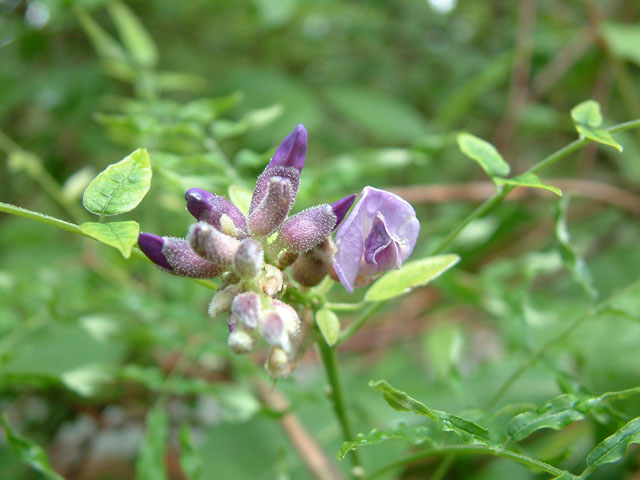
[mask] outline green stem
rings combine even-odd
[[[607,392],[598,397],[598,401],[602,401],[614,398],[620,398],[632,395],[639,394],[640,392],[640,386],[635,387],[619,391]]]
[[[362,309],[366,302],[350,303],[327,302],[324,305],[324,307],[334,311],[356,311]]]
[[[353,321],[345,330],[341,332],[336,343],[338,345],[352,337],[362,326],[383,304],[382,302],[375,302],[369,304],[363,311],[360,316]]]
[[[79,234],[84,236],[88,236],[79,229],[78,225],[53,217],[16,206],[2,202],[0,202],[0,211],[25,218],[43,223],[52,226],[74,233]]]
[[[391,470],[437,455],[460,454],[481,454],[506,458],[522,464],[534,469],[542,470],[551,475],[556,476],[562,475],[564,471],[542,461],[511,451],[479,445],[454,445],[448,446],[435,447],[423,450],[419,453],[388,465],[372,473],[368,478],[373,478],[378,477]]]
[[[491,197],[475,209],[440,242],[437,247],[433,250],[432,254],[438,254],[445,250],[466,227],[470,223],[474,220],[489,213],[517,186],[514,185],[505,185]],[[548,156],[524,172],[524,174],[529,173],[537,173],[545,169],[554,164],[559,160],[576,151],[592,141],[586,137],[575,140],[559,150]],[[640,127],[640,119],[636,119],[607,128],[606,130],[612,133],[635,128]]]
[[[565,328],[534,351],[530,355],[507,379],[499,389],[490,399],[485,406],[483,410],[490,410],[494,408],[501,399],[528,368],[545,355],[548,350],[569,336],[574,331],[585,321],[601,312],[613,301],[623,295],[636,288],[640,285],[640,279],[636,281],[602,301],[598,304],[586,312],[574,318]],[[615,394],[620,392],[611,392]],[[640,391],[640,386],[637,390]],[[629,393],[627,391],[622,392]]]
[[[331,390],[330,397],[332,401],[334,412],[342,429],[344,440],[349,442],[354,440],[353,432],[347,411],[346,402],[340,379],[335,349],[327,344],[322,335],[317,335],[317,342],[323,364]],[[354,467],[361,467],[361,461],[358,452],[352,452],[357,455],[351,456]]]

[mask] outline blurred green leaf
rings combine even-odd
[[[183,472],[187,480],[198,480],[202,474],[202,460],[198,451],[194,448],[191,430],[187,424],[183,424],[180,428],[179,434],[180,448],[180,464]]]
[[[125,51],[119,43],[114,39],[76,2],[75,5],[75,12],[85,32],[89,38],[99,56],[118,63],[126,64],[127,60],[127,56]]]
[[[135,208],[142,200],[150,188],[152,174],[149,156],[146,149],[137,149],[119,162],[110,165],[91,182],[85,191],[83,197],[83,203],[86,209],[95,214],[103,216],[110,215],[115,215],[127,212]]]
[[[331,346],[333,346],[337,340],[340,330],[340,322],[337,316],[333,311],[323,308],[316,312],[315,320],[326,342]]]
[[[11,428],[5,415],[3,414],[0,419],[8,444],[21,461],[25,462],[35,470],[41,473],[47,480],[64,480],[64,478],[55,472],[51,467],[45,451],[40,446],[29,439],[18,434]]]
[[[595,447],[587,456],[587,464],[592,467],[596,467],[619,460],[626,452],[631,444],[636,443],[640,443],[640,416],[630,421],[612,435],[608,437]]]
[[[459,255],[452,254],[429,257],[414,261],[405,263],[400,270],[392,271],[385,274],[368,289],[365,295],[366,301],[384,301],[407,293],[412,289],[419,286],[423,286],[443,273],[455,265],[460,259]]]
[[[216,121],[212,127],[212,132],[215,138],[222,140],[230,138],[244,134],[251,130],[261,128],[267,126],[281,116],[283,112],[283,107],[277,104],[268,107],[250,111],[243,116],[239,121],[234,121],[223,119]]]
[[[113,382],[114,378],[114,369],[112,366],[103,364],[87,364],[63,373],[60,378],[62,382],[67,388],[84,397],[90,397],[95,395],[109,383]]]
[[[408,426],[404,423],[400,423],[387,430],[372,429],[368,434],[358,434],[355,440],[350,442],[344,442],[337,455],[338,460],[343,460],[347,453],[358,448],[365,446],[378,444],[391,439],[400,439],[409,441],[412,445],[420,445],[427,441],[431,442],[431,437],[433,433],[428,427],[419,425]]]
[[[584,418],[586,413],[597,403],[597,399],[593,397],[583,396],[579,397],[571,394],[563,394],[548,401],[537,409],[533,411],[524,412],[511,419],[506,428],[507,433],[513,440],[518,441],[522,440],[530,435],[539,429],[548,428],[559,430],[575,422]]]
[[[96,222],[85,222],[79,226],[81,231],[87,235],[105,244],[113,247],[119,250],[125,259],[130,257],[132,247],[137,243],[139,231],[139,224],[134,221],[123,221],[119,222],[100,223]]]
[[[411,397],[406,393],[396,389],[383,380],[378,381],[370,381],[368,385],[382,393],[384,398],[391,407],[396,410],[412,412],[432,419],[442,431],[454,432],[466,443],[478,443],[487,444],[491,443],[489,436],[489,432],[483,427],[475,423],[458,416],[453,415],[446,412],[431,409],[417,400]]]
[[[574,279],[583,289],[589,296],[593,298],[597,297],[598,293],[594,286],[591,274],[585,261],[577,252],[571,241],[567,223],[567,217],[569,202],[569,197],[564,197],[559,201],[556,216],[555,234],[560,246],[560,252],[564,262],[571,272]]]
[[[117,0],[111,0],[106,5],[109,12],[115,24],[122,41],[132,57],[140,66],[149,67],[155,66],[157,59],[157,47],[143,25],[127,5]]]
[[[252,196],[252,192],[243,186],[239,185],[231,185],[228,189],[229,198],[234,205],[244,214],[247,215],[248,213],[251,200]]]
[[[494,177],[495,183],[499,185],[510,185],[523,187],[544,189],[552,192],[559,196],[562,196],[562,192],[559,188],[543,183],[537,175],[533,173],[525,173],[512,178],[504,178]]]
[[[637,22],[629,23],[603,22],[601,25],[600,32],[604,37],[608,46],[616,56],[640,65],[640,51],[637,46],[640,45],[640,26]]]
[[[148,411],[146,418],[146,432],[142,442],[136,463],[136,480],[163,480],[167,478],[167,473],[165,461],[165,455],[167,446],[169,421],[165,411],[165,407],[162,403],[158,403]]]
[[[617,142],[613,138],[610,133],[606,130],[598,128],[602,122],[602,117],[599,104],[592,100],[587,100],[574,107],[571,111],[571,115],[575,123],[575,126],[579,134],[596,142],[616,148],[619,152],[623,152],[623,147]]]
[[[458,146],[463,153],[470,158],[478,163],[490,177],[503,177],[508,175],[510,171],[510,166],[502,157],[492,144],[480,138],[468,133],[460,133],[457,137]]]

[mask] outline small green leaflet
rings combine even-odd
[[[55,472],[51,467],[47,456],[44,449],[29,439],[22,436],[13,431],[5,415],[0,416],[0,422],[4,431],[7,441],[12,450],[17,454],[21,461],[25,462],[35,470],[41,473],[47,480],[64,480],[64,478]]]
[[[83,203],[86,209],[95,214],[104,216],[121,214],[133,210],[142,200],[150,188],[152,174],[150,160],[146,149],[138,149],[119,162],[110,165],[95,178],[91,182],[86,189],[83,196]]]
[[[599,444],[591,451],[587,457],[587,465],[595,467],[608,463],[614,462],[620,459],[626,452],[632,443],[640,443],[640,416],[633,419],[612,435],[608,437]]]
[[[532,411],[524,412],[511,419],[506,428],[507,434],[515,441],[520,441],[527,437],[539,429],[548,428],[558,430],[563,428],[578,420],[582,420],[591,408],[597,403],[597,399],[593,397],[580,397],[570,394],[563,394],[550,400],[537,409]]]
[[[159,402],[147,413],[146,420],[146,433],[141,445],[136,464],[136,480],[163,480],[167,478],[167,474],[165,462],[165,454],[167,445],[168,429],[168,419],[163,405]]]
[[[571,242],[567,222],[567,217],[569,201],[569,197],[563,197],[559,202],[556,217],[555,234],[560,246],[560,253],[565,264],[571,272],[574,279],[591,298],[596,298],[598,293],[594,286],[590,272],[585,261],[577,252]]]
[[[616,148],[619,152],[623,152],[623,147],[613,139],[609,131],[599,128],[602,122],[602,117],[599,103],[592,100],[587,100],[574,107],[571,111],[571,115],[575,123],[576,128],[579,134],[591,140]]]
[[[338,317],[333,311],[326,309],[320,309],[316,314],[315,320],[326,342],[331,346],[333,346],[337,340],[340,330],[340,323]]]
[[[494,182],[499,185],[508,185],[532,188],[544,189],[552,192],[559,196],[562,196],[562,191],[556,187],[543,183],[537,175],[533,173],[525,173],[509,179],[501,178],[493,178]]]
[[[361,433],[357,435],[355,440],[350,442],[344,442],[336,457],[340,460],[343,460],[347,453],[358,448],[369,445],[374,445],[390,439],[401,439],[406,440],[415,445],[419,445],[431,439],[432,433],[429,427],[419,425],[409,426],[403,423],[400,423],[387,430],[372,429],[369,433],[365,434]]]
[[[243,214],[248,215],[248,213],[252,196],[252,192],[243,186],[234,184],[229,186],[228,191],[230,201],[240,210]]]
[[[191,431],[188,425],[183,424],[180,429],[179,433],[180,447],[180,465],[187,480],[197,480],[201,478],[202,468],[202,459],[200,454],[194,446],[191,436]]]
[[[483,427],[475,423],[458,416],[453,415],[449,413],[431,409],[417,400],[411,397],[406,393],[398,390],[391,386],[385,380],[381,380],[376,382],[370,381],[369,386],[381,392],[384,398],[390,406],[396,410],[403,411],[409,411],[429,418],[435,421],[440,430],[454,432],[466,443],[473,443],[490,444],[489,432]]]
[[[459,255],[451,254],[424,258],[420,260],[405,263],[401,269],[389,272],[384,275],[369,288],[365,295],[367,301],[377,302],[387,300],[407,293],[412,289],[419,286],[423,286],[443,273],[455,265],[460,259]]]
[[[465,132],[458,134],[457,139],[458,145],[461,151],[467,156],[479,164],[491,178],[498,177],[506,177],[510,172],[510,166],[502,157],[495,147],[488,142],[471,134]]]
[[[136,244],[139,233],[139,224],[134,221],[125,221],[121,222],[111,222],[107,223],[89,222],[84,223],[79,226],[80,230],[86,235],[107,245],[114,247],[120,251],[124,258],[129,258],[132,247]]]
[[[157,58],[157,48],[150,36],[138,19],[127,5],[119,1],[110,1],[106,5],[117,29],[120,37],[130,55],[137,64],[144,67],[152,67],[156,64]]]

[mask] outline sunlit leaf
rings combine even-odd
[[[106,6],[109,12],[112,17],[122,41],[133,59],[140,65],[146,67],[153,67],[157,60],[157,49],[152,39],[142,24],[128,6],[119,1],[109,1]]]
[[[570,394],[564,394],[550,400],[536,410],[532,411],[524,412],[514,417],[508,424],[506,429],[508,434],[514,441],[519,441],[527,437],[539,429],[548,428],[559,430],[575,422],[584,418],[586,413],[594,406],[597,401],[594,397],[580,397]]]
[[[458,146],[463,153],[470,158],[478,163],[490,177],[504,177],[508,175],[510,171],[510,166],[502,157],[492,144],[480,138],[468,133],[460,133],[457,137]]]
[[[84,397],[89,397],[93,396],[97,393],[107,384],[113,381],[114,377],[114,369],[108,365],[100,364],[87,364],[66,372],[61,375],[61,381],[67,388]]]
[[[58,474],[52,469],[47,456],[43,448],[31,440],[16,433],[11,427],[5,415],[1,415],[0,419],[6,438],[7,442],[12,450],[21,460],[40,473],[48,480],[64,480],[64,478]]]
[[[354,440],[350,442],[344,442],[337,455],[338,460],[344,459],[348,452],[364,446],[373,445],[392,439],[400,439],[408,441],[414,445],[419,445],[430,440],[433,433],[428,427],[419,425],[408,426],[402,422],[389,429],[385,430],[372,429],[368,434],[358,434]]]
[[[640,416],[631,420],[620,429],[610,436],[605,439],[592,450],[587,457],[587,464],[594,467],[619,460],[626,452],[631,444],[636,443],[640,443]]]
[[[330,310],[326,309],[321,309],[316,312],[315,320],[318,327],[325,340],[330,346],[334,345],[340,332],[340,323],[336,314]]]
[[[142,200],[150,188],[152,174],[149,156],[146,149],[137,149],[121,161],[109,166],[96,177],[89,185],[83,194],[83,203],[86,209],[95,214],[104,216],[125,213],[135,208]]]
[[[504,178],[494,177],[495,183],[499,185],[509,185],[522,187],[544,189],[552,192],[559,196],[562,196],[562,192],[559,188],[543,183],[537,175],[533,173],[525,173],[512,178]]]
[[[443,273],[455,265],[460,259],[459,255],[451,254],[424,258],[420,260],[405,263],[400,270],[396,270],[388,272],[375,282],[368,290],[365,295],[366,301],[382,301],[408,293],[412,289],[419,286],[423,286]]]
[[[142,442],[136,463],[136,480],[163,480],[167,478],[167,472],[165,462],[165,454],[167,446],[168,428],[168,418],[163,405],[159,403],[149,410],[146,417],[146,432]]]
[[[84,223],[79,226],[82,232],[91,237],[105,244],[113,247],[119,250],[122,254],[124,258],[129,258],[132,248],[137,242],[139,231],[139,224],[134,221],[124,221],[122,222],[111,222],[107,223],[89,222]]]
[[[599,104],[592,100],[587,100],[574,107],[571,111],[571,115],[575,123],[576,128],[579,134],[596,142],[616,148],[619,152],[623,152],[623,147],[617,142],[613,138],[607,130],[598,128],[602,122],[602,116]]]
[[[405,411],[409,411],[429,418],[435,421],[440,430],[454,432],[464,441],[468,443],[482,443],[486,444],[490,442],[489,433],[485,428],[473,422],[458,416],[450,414],[446,412],[431,409],[417,400],[411,397],[406,393],[396,389],[383,380],[375,382],[370,380],[369,386],[381,392],[384,398],[390,406],[396,410]]]

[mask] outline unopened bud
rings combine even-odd
[[[319,284],[329,271],[335,249],[330,238],[327,238],[321,243],[310,250],[301,253],[291,269],[291,274],[293,278],[302,285],[311,287]]]
[[[282,270],[286,268],[294,263],[298,257],[298,253],[290,251],[283,251],[278,257],[275,264],[278,268]]]
[[[216,228],[205,222],[198,222],[190,227],[187,237],[190,245],[197,254],[209,261],[224,268],[228,267],[232,264],[235,253],[239,246],[239,241],[236,239],[217,230]]]
[[[261,320],[260,328],[260,332],[265,341],[274,346],[278,346],[286,351],[290,351],[291,347],[289,336],[287,332],[282,318],[274,311],[269,311],[264,313]]]
[[[247,279],[255,278],[260,272],[264,265],[264,255],[262,247],[259,242],[251,238],[247,238],[242,241],[235,254],[234,259],[234,266],[235,270],[240,277]]]
[[[269,376],[276,378],[286,377],[292,372],[293,366],[289,361],[287,353],[281,347],[273,347],[270,352],[265,364],[265,368]]]
[[[229,285],[217,291],[214,295],[208,307],[208,314],[212,319],[220,313],[229,312],[234,298],[242,291],[242,284],[239,283],[235,284]]]
[[[269,296],[273,297],[282,289],[283,283],[283,272],[271,264],[266,264],[262,275],[258,278],[258,282],[263,292]]]
[[[283,323],[284,328],[289,335],[295,335],[299,332],[300,326],[300,320],[298,315],[295,309],[286,303],[279,300],[273,300],[272,305],[274,311],[278,314],[281,319]]]
[[[247,226],[245,217],[235,205],[225,198],[214,194],[199,188],[192,188],[186,191],[185,197],[187,204],[187,208],[192,215],[199,221],[203,221],[209,223],[222,232],[239,238],[243,238],[247,236]]]
[[[228,344],[232,351],[237,354],[245,354],[251,352],[254,346],[255,340],[249,333],[244,330],[239,328],[235,328],[230,334],[228,338]]]
[[[231,312],[235,319],[249,329],[255,329],[258,323],[261,313],[261,309],[260,300],[257,294],[253,292],[246,292],[238,295],[233,299],[231,307]]]
[[[265,194],[261,201],[249,215],[248,224],[251,231],[254,235],[263,236],[271,235],[282,223],[286,218],[295,200],[295,194],[291,183],[288,179],[276,176],[269,179]]]

